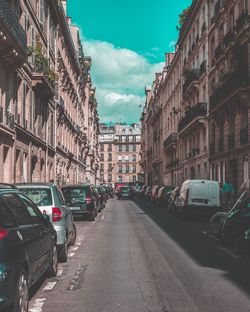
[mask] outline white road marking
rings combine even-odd
[[[61,277],[63,274],[63,269],[59,270],[58,269],[57,277]]]
[[[83,243],[81,241],[80,241],[75,244],[79,246]]]
[[[46,298],[41,298],[43,299],[36,299],[31,308],[29,308],[29,312],[42,312],[42,307],[44,304],[46,300]]]
[[[44,288],[43,287],[43,291],[50,291],[54,288],[57,283],[57,281],[53,281],[55,282],[47,282]]]
[[[105,218],[104,214],[101,218],[101,220],[104,220],[104,216]]]
[[[72,247],[71,250],[71,251],[75,251],[78,250],[79,247],[77,245],[76,247]]]
[[[70,257],[70,258],[74,256],[76,254],[74,253],[68,253],[68,257]]]

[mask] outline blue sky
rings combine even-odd
[[[163,66],[165,52],[172,52],[178,35],[176,28],[178,21],[178,14],[191,3],[191,0],[174,1],[160,0],[122,0],[68,0],[68,15],[72,17],[72,22],[80,27],[83,39],[84,54],[92,57],[93,61],[92,73],[93,81],[97,89],[97,97],[101,121],[112,122],[120,121],[131,122],[139,121],[141,111],[140,104],[144,105],[144,91],[145,85],[151,84],[154,78],[154,73],[161,70]]]

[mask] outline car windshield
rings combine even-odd
[[[52,204],[52,199],[51,190],[47,188],[25,188],[20,190],[28,197],[38,206],[51,206]]]
[[[66,203],[80,203],[85,202],[85,199],[88,194],[88,188],[86,187],[79,187],[75,188],[63,188],[62,190]]]
[[[121,192],[125,192],[123,193],[129,192],[129,188],[125,187],[122,187],[121,190]]]

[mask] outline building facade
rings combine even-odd
[[[114,185],[119,182],[125,183],[134,182],[142,181],[141,154],[141,129],[139,124],[126,125],[122,124],[108,125],[102,124],[100,127],[99,147],[100,161],[100,182]]]
[[[227,180],[231,181],[236,190],[249,178],[250,172],[249,165],[250,139],[249,141],[250,95],[249,47],[250,29],[250,0],[222,1],[193,0],[187,16],[180,30],[175,52],[171,57],[167,56],[165,66],[162,72],[157,74],[151,88],[147,88],[145,105],[142,115],[142,135],[143,147],[142,164],[145,171],[146,183],[151,184],[180,185],[186,179],[216,179],[222,184]]]
[[[90,72],[89,59],[84,56],[79,35],[79,29],[71,25],[71,21],[66,14],[66,1],[31,0],[27,1],[9,1],[3,0],[0,4],[0,153],[0,182],[45,182],[54,181],[61,185],[68,183],[76,183],[87,180],[87,171],[89,159],[92,157],[87,150],[90,145],[95,147],[95,153],[97,153],[98,123],[97,104],[95,99],[94,110],[90,108],[92,104],[86,93]],[[84,114],[84,110],[91,110],[94,120],[91,135],[88,131],[89,125]],[[97,168],[98,157],[95,157],[92,167]]]

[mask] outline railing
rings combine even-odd
[[[248,83],[248,70],[247,63],[246,61],[245,68],[240,68],[238,69],[234,72],[224,81],[222,81],[220,86],[216,88],[210,97],[210,108],[213,108],[222,101],[228,96],[235,90],[245,83]]]
[[[222,55],[223,57],[224,43],[220,43],[215,50],[215,54],[214,52],[215,58],[216,60],[220,58]]]
[[[250,24],[250,16],[247,12],[243,11],[236,21],[235,31],[238,32],[240,31],[245,24]]]
[[[14,119],[14,115],[8,111],[6,111],[6,124],[9,128],[14,129],[14,121],[15,123]]]
[[[220,12],[220,10],[222,7],[222,5],[221,0],[218,0],[215,5],[215,19],[217,17]]]
[[[223,41],[226,48],[230,43],[232,43],[234,39],[234,33],[233,29],[230,29],[226,35],[224,37],[224,41]]]
[[[15,42],[25,55],[27,52],[27,37],[25,32],[20,24],[17,16],[12,9],[9,4],[8,1],[4,0],[0,0],[0,24],[3,24],[6,29],[8,29],[11,33],[13,37]]]
[[[198,103],[198,104],[193,107],[192,107],[187,111],[185,116],[181,119],[178,125],[178,129],[179,133],[181,131],[189,124],[195,119],[198,117],[205,117],[207,113],[207,104],[205,103]]]
[[[206,60],[205,60],[201,63],[200,68],[200,75],[203,75],[201,74],[206,73]]]
[[[164,149],[166,149],[172,144],[176,143],[177,139],[177,133],[171,133],[166,139],[164,142]]]
[[[183,93],[185,92],[191,83],[198,80],[200,76],[200,69],[195,69],[191,70],[186,73],[186,77],[185,81],[183,85]]]
[[[248,142],[248,127],[244,127],[246,128],[242,128],[240,131],[240,144],[243,145],[247,144]]]
[[[235,134],[233,133],[229,135],[228,138],[228,149],[233,149],[235,146]]]

